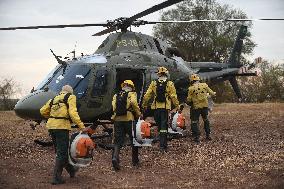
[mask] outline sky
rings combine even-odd
[[[0,78],[13,78],[21,86],[22,90],[20,96],[27,94],[32,88],[37,86],[40,82],[57,64],[49,49],[51,49],[58,55],[64,56],[76,48],[76,53],[92,54],[107,36],[93,37],[91,35],[103,29],[103,27],[89,27],[85,28],[46,29],[30,30],[0,31]],[[0,27],[26,26],[37,25],[71,24],[94,23],[99,23],[120,17],[128,17],[144,10],[164,1],[165,0],[62,0],[47,0],[43,1],[33,0],[0,0]],[[271,61],[284,62],[284,21],[259,21],[254,23],[252,30],[252,39],[259,45],[255,48],[253,56],[249,57],[251,60],[260,56]],[[247,14],[249,18],[284,18],[284,0],[216,0],[222,4],[228,4],[235,8],[241,9]],[[152,34],[152,26],[142,26],[138,28],[133,27],[131,31],[141,32],[150,35]],[[142,18],[144,20],[154,21],[159,19],[161,12],[159,11]],[[166,9],[174,8],[173,6]]]

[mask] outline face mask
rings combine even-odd
[[[122,88],[122,90],[128,92],[132,91],[132,88],[128,86],[126,86]]]

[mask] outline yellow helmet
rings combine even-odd
[[[196,74],[192,74],[190,77],[190,81],[192,82],[193,81],[200,81],[200,79],[198,75]]]
[[[122,89],[125,85],[127,85],[133,88],[134,89],[135,88],[134,83],[130,80],[125,80],[121,85]]]
[[[163,67],[159,67],[158,70],[157,74],[168,74],[168,72],[167,68]]]

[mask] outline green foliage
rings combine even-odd
[[[220,103],[231,102],[237,102],[238,99],[237,98],[231,86],[229,81],[224,81],[226,82],[219,83],[209,87],[212,89],[215,93],[216,91],[217,96],[215,97],[214,98],[214,102]]]
[[[171,45],[178,48],[184,56],[183,58],[187,61],[205,61],[226,62],[229,58],[237,33],[242,23],[238,22],[194,22],[192,23],[159,24],[154,27],[154,34],[155,36],[168,41]],[[274,66],[266,62],[260,64],[261,76],[255,77],[241,77],[237,79],[244,97],[247,102],[284,101],[284,65]],[[187,0],[177,5],[176,8],[161,13],[161,20],[174,20],[211,19],[245,18],[248,16],[241,10],[235,9],[228,5],[222,5],[213,0]],[[219,102],[228,102],[237,101],[236,96],[232,89],[231,84],[227,81],[210,87],[219,94],[214,101]],[[242,52],[241,62],[245,64],[249,62],[242,56],[251,54],[256,45],[251,39],[251,34],[248,32],[247,36],[244,41]],[[252,24],[248,23],[249,28]]]
[[[239,80],[241,85],[241,90],[246,101],[249,102],[254,102],[275,101],[273,102],[279,101],[284,102],[284,64],[280,65],[274,65],[266,61],[259,65],[259,67],[261,71],[261,75],[257,77],[244,78],[240,78]]]
[[[192,23],[185,23],[163,24],[156,25],[154,28],[154,34],[155,36],[168,41],[171,45],[178,48],[184,56],[183,58],[188,61],[210,61],[221,62],[228,59],[240,26],[240,22],[196,22]],[[181,20],[204,19],[216,19],[239,18],[247,18],[246,14],[240,10],[234,9],[227,5],[220,5],[214,0],[195,0],[189,1],[189,0],[178,4],[176,8],[166,11],[161,14],[161,20]],[[244,44],[243,54],[250,54],[255,46],[250,37],[249,31]],[[242,60],[246,60],[243,57]]]

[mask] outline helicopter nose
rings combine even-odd
[[[57,95],[53,92],[51,91],[47,91],[39,90],[41,91],[36,91],[24,97],[18,101],[14,108],[16,115],[24,119],[35,120],[42,120],[42,117],[40,113],[40,108],[50,99],[56,96]]]

